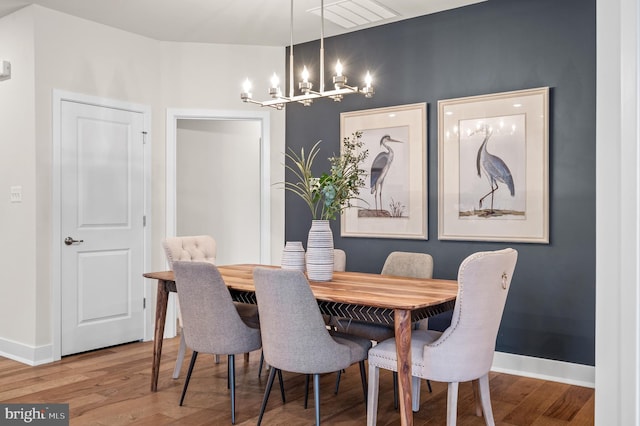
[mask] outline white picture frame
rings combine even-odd
[[[539,243],[549,243],[549,211],[548,132],[549,87],[531,89],[438,101],[438,239]]]
[[[428,240],[427,211],[427,144],[426,131],[427,125],[427,103],[405,105],[341,113],[341,140],[357,132],[362,132],[363,148],[370,152],[363,166],[368,173],[365,187],[361,189],[359,199],[352,201],[353,206],[344,210],[341,216],[341,237],[352,237],[414,239]],[[382,167],[388,159],[392,160],[388,168]]]

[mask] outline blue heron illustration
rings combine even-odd
[[[515,195],[515,191],[513,179],[510,170],[504,161],[499,157],[488,152],[487,149],[487,144],[493,132],[489,127],[483,126],[485,137],[478,151],[476,162],[478,177],[481,177],[481,169],[490,183],[491,190],[479,199],[479,208],[482,209],[483,202],[486,197],[491,196],[491,205],[488,214],[494,214],[494,194],[498,187],[498,182],[505,184],[508,188],[512,197]]]
[[[392,138],[388,135],[384,135],[380,141],[380,145],[384,147],[387,151],[380,152],[375,158],[372,164],[370,172],[370,180],[371,194],[374,194],[374,198],[377,211],[378,209],[378,198],[380,201],[380,208],[382,208],[382,189],[384,182],[386,176],[392,163],[394,156],[394,152],[386,142],[392,142],[401,143],[403,142]]]

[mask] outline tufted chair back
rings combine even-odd
[[[173,261],[193,261],[206,262],[215,264],[216,258],[216,241],[211,236],[206,235],[186,236],[168,238],[162,242],[170,269],[173,269]]]
[[[215,264],[217,247],[216,242],[211,236],[206,235],[192,236],[170,237],[162,242],[169,268],[173,271],[173,263],[179,261],[197,261]],[[174,380],[179,376],[186,349],[185,335],[181,332],[181,341],[173,375]],[[183,321],[179,301],[177,301],[177,310],[179,329],[183,329]]]
[[[425,345],[423,357],[424,361],[422,373],[424,377],[443,382],[462,382],[476,379],[488,373],[492,365],[498,332],[518,254],[516,250],[509,248],[502,250],[476,253],[466,258],[459,267],[458,278],[458,293],[450,325],[436,341]]]

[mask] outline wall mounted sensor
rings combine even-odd
[[[0,81],[10,79],[11,77],[11,65],[9,61],[2,60],[1,62],[0,60]]]

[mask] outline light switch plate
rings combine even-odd
[[[22,187],[20,186],[11,186],[10,189],[10,202],[13,203],[21,203],[22,201]]]

